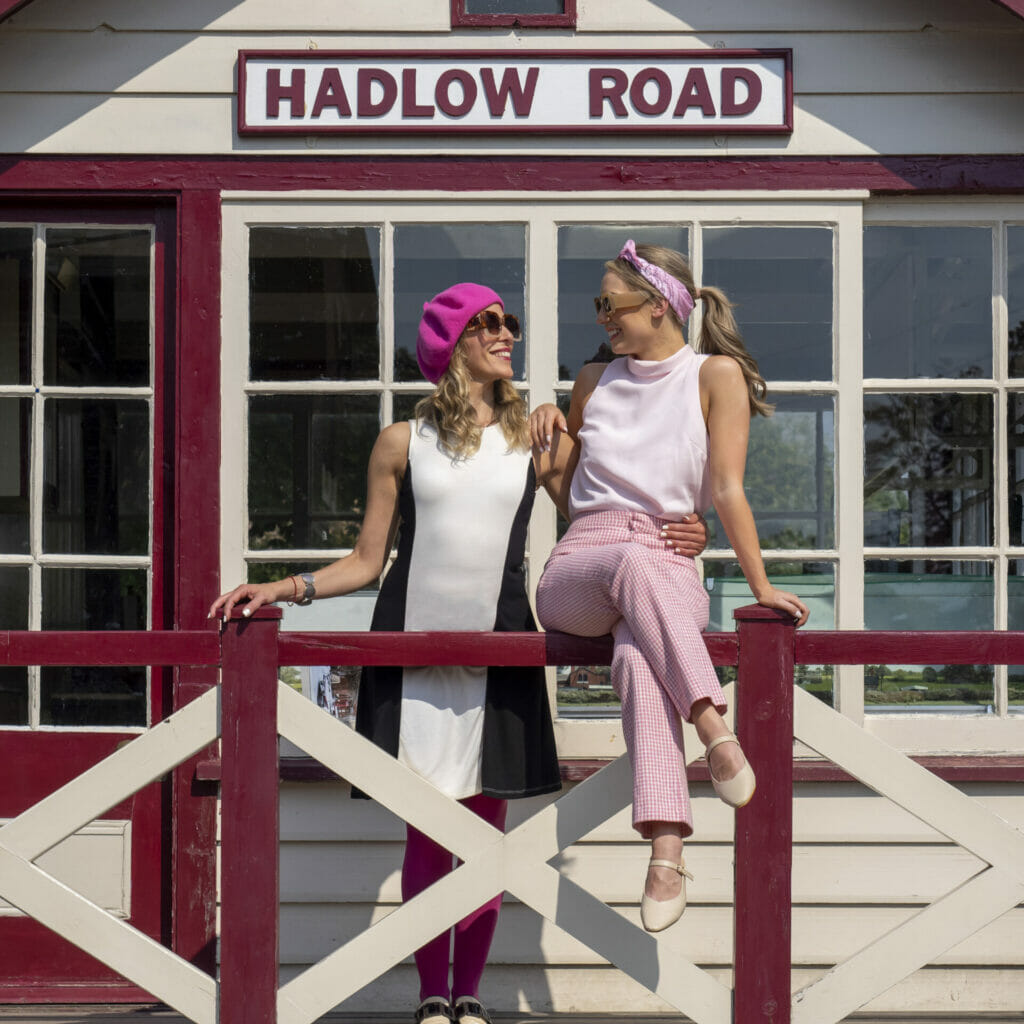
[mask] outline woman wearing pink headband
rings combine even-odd
[[[795,595],[774,588],[767,578],[743,481],[751,415],[769,415],[764,381],[744,345],[724,294],[712,287],[695,288],[687,261],[675,250],[628,241],[616,259],[607,262],[595,308],[616,358],[609,364],[586,364],[576,380],[567,419],[552,405],[541,406],[531,417],[531,435],[542,469],[562,472],[572,523],[548,561],[537,591],[537,612],[544,628],[589,636],[614,634],[612,681],[621,699],[624,733],[634,772],[633,826],[653,844],[640,911],[645,928],[658,932],[680,918],[686,903],[683,839],[693,833],[680,719],[691,721],[706,749],[714,789],[729,806],[741,807],[754,796],[755,774],[723,719],[725,700],[701,635],[708,622],[709,600],[693,560],[665,551],[664,523],[714,505],[757,602],[787,612],[802,626],[809,611]],[[687,346],[683,329],[697,298],[705,303],[699,352]]]
[[[527,527],[537,485],[523,398],[512,383],[511,351],[519,336],[518,318],[505,312],[501,296],[481,284],[461,283],[447,288],[425,304],[416,342],[419,367],[436,389],[416,407],[416,419],[390,425],[380,433],[369,460],[367,508],[354,552],[317,571],[262,584],[244,584],[214,601],[210,615],[246,600],[245,615],[264,604],[287,600],[302,604],[368,587],[382,575],[398,528],[397,558],[381,584],[371,628],[375,630],[535,630],[522,571]],[[357,730],[497,828],[504,828],[507,800],[558,791],[561,785],[543,669],[448,667],[363,669],[357,706]],[[450,929],[415,952],[421,999],[414,1016],[417,1024],[484,1024],[489,1019],[479,1000],[479,987],[502,901],[498,895]],[[409,825],[402,871],[402,898],[410,899],[453,869],[452,853]],[[700,550],[705,539],[703,528],[694,523],[672,527],[681,552]],[[549,473],[544,482],[558,491],[557,474]]]

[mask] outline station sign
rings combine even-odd
[[[792,132],[792,54],[790,50],[710,50],[692,51],[533,52],[513,51],[240,51],[238,61],[238,130],[240,134],[456,134],[460,133],[579,134],[632,133],[772,134]]]

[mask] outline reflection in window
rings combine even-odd
[[[1009,539],[1011,546],[1021,546],[1024,542],[1024,392],[1010,392],[1007,396],[1007,437],[1008,499]]]
[[[766,562],[766,569],[772,585],[797,595],[809,607],[810,615],[806,628],[831,630],[835,628],[835,577],[833,564],[825,562]],[[736,630],[733,614],[736,609],[755,603],[738,562],[726,560],[702,558],[702,565],[705,588],[710,598],[708,632],[722,632]],[[832,666],[796,664],[793,677],[798,685],[831,706],[833,702],[834,671]],[[736,680],[736,666],[720,666],[716,670],[723,684]]]
[[[719,287],[736,306],[734,313],[748,349],[757,360],[762,375],[768,380],[832,380],[833,339],[833,232],[825,227],[750,227],[705,228],[703,270],[698,284]]]
[[[611,684],[611,670],[609,665],[566,665],[555,668],[558,717],[563,719],[617,717],[620,713],[620,701]]]
[[[29,568],[25,566],[0,566],[0,630],[24,630],[28,628],[29,589]],[[0,670],[0,725],[28,725],[28,669],[23,666],[2,666]]]
[[[46,232],[47,247],[44,328],[44,379],[47,384],[78,386],[128,385],[143,386],[150,385],[150,234],[149,230],[101,229],[51,229]]]
[[[561,14],[565,12],[565,0],[456,0],[462,7],[466,14],[511,15]]]
[[[772,417],[752,418],[744,485],[757,525],[762,547],[787,549],[832,548],[835,542],[834,477],[835,449],[833,400],[828,397],[786,395],[770,397],[777,407]],[[708,515],[710,548],[727,548],[730,541],[713,511]]]
[[[639,244],[658,244],[674,249],[686,255],[689,248],[689,230],[687,225],[573,225],[560,227],[558,234],[558,379],[572,381],[585,363],[610,360],[612,355],[606,344],[604,328],[596,323],[593,299],[599,292],[605,262],[615,258],[628,238],[632,238]]]
[[[1009,336],[1009,375],[1015,377],[1024,376],[1024,226],[1012,226],[1007,228],[1008,258],[1008,282],[1007,297]]]
[[[992,541],[992,479],[993,401],[989,395],[961,394],[867,395],[864,400],[865,460],[864,502],[865,544],[871,546],[991,545]]]
[[[417,393],[401,392],[393,395],[392,422],[400,422],[415,419],[415,408],[418,402],[430,392]]]
[[[864,376],[900,378],[927,377],[992,377],[992,233],[987,227],[935,227],[867,226],[864,231]]]
[[[0,554],[28,553],[30,516],[29,497],[29,478],[31,451],[31,422],[32,400],[28,398],[0,397],[0,438],[4,439],[0,447]]]
[[[868,560],[865,565],[864,604],[865,629],[872,630],[992,630],[994,623],[994,584],[991,563],[985,561],[887,560]],[[925,710],[930,707],[966,706],[976,711],[990,710],[994,697],[994,673],[991,665],[865,665],[865,703],[870,710]]]
[[[250,549],[352,548],[358,535],[366,500],[366,472],[370,452],[380,429],[380,400],[378,395],[292,396],[251,396],[249,407],[249,469]]]
[[[146,400],[120,399],[49,399],[45,403],[43,541],[46,552],[102,554],[147,554],[149,546],[150,478],[149,409]]]
[[[32,252],[32,228],[0,228],[0,384],[25,384],[30,382],[31,368]]]
[[[147,570],[42,568],[43,617],[41,625],[43,630],[142,630],[147,628]],[[148,673],[144,667],[44,667],[41,671],[41,724],[70,726],[105,725],[143,726],[147,720],[146,682]]]
[[[514,345],[512,363],[515,379],[523,379],[525,371],[525,345],[529,338],[528,325],[525,321],[525,230],[522,224],[458,224],[454,225],[397,225],[394,230],[394,279],[395,299],[394,322],[395,352],[394,373],[396,381],[423,381],[415,355],[417,331],[425,302],[441,291],[458,282],[475,282],[491,288],[502,297],[507,311],[519,316],[524,325],[524,340]]]
[[[378,379],[380,371],[379,313],[380,231],[374,227],[252,227],[250,234],[250,375],[253,380],[357,380]]]
[[[1009,559],[1008,592],[1008,616],[1007,629],[1015,631],[1024,631],[1024,559]],[[1011,712],[1024,714],[1024,665],[1009,665],[1008,670],[1008,701]]]

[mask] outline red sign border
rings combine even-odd
[[[787,135],[793,133],[793,72],[792,49],[705,49],[699,50],[547,50],[539,51],[495,50],[239,50],[237,63],[236,128],[239,136],[386,135],[634,135]],[[637,58],[659,58],[712,60],[717,63],[723,60],[759,58],[782,59],[784,67],[783,122],[771,125],[725,125],[719,122],[712,125],[616,124],[554,126],[550,125],[532,127],[520,124],[480,125],[317,125],[248,125],[245,119],[246,66],[249,59],[307,60],[356,59],[464,60],[489,59],[523,60],[536,59],[549,60],[560,57],[579,62],[586,60],[620,61]]]

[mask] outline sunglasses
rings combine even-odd
[[[502,327],[506,328],[515,340],[520,338],[520,323],[518,318],[514,315],[506,313],[502,315],[490,310],[486,310],[477,314],[468,321],[465,330],[471,331],[483,328],[489,333],[496,336],[500,334]]]
[[[596,314],[609,316],[621,309],[634,308],[642,305],[650,299],[649,295],[639,291],[629,291],[612,294],[606,293],[594,298]]]

